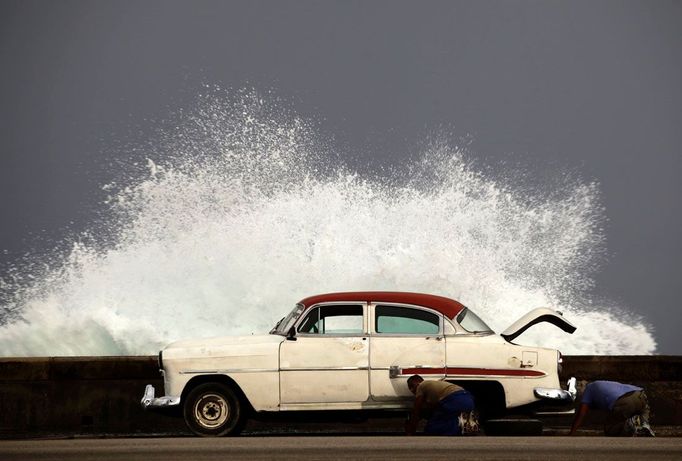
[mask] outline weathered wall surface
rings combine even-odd
[[[57,357],[53,358],[0,358],[0,434],[65,433],[155,433],[185,429],[182,420],[142,411],[139,403],[146,384],[154,384],[157,389],[162,388],[156,357]]]
[[[145,385],[151,382],[157,389],[163,389],[155,357],[56,357],[52,358],[0,358],[0,435],[9,437],[68,433],[89,434],[134,434],[187,433],[182,419],[143,411],[139,404]],[[641,385],[647,389],[654,416],[654,425],[682,425],[682,356],[566,356],[564,360],[562,380],[575,375],[582,386],[588,381],[596,379],[609,379]],[[560,424],[571,420],[563,419]]]

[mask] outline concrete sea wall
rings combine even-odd
[[[158,389],[163,389],[155,357],[60,357],[38,358],[0,358],[0,437],[28,437],[49,434],[143,434],[187,433],[182,419],[143,411],[139,404],[145,385],[151,383]],[[565,356],[561,380],[576,375],[580,386],[593,379],[608,379],[637,384],[646,388],[653,411],[653,424],[682,426],[682,356]],[[565,419],[558,424],[567,424]]]
[[[183,420],[142,411],[139,403],[146,384],[154,384],[157,389],[162,388],[156,357],[61,357],[39,358],[0,358],[0,434],[91,433],[160,433],[177,430],[184,430]]]

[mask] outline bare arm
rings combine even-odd
[[[424,402],[424,396],[420,396],[415,399],[415,403],[406,426],[406,435],[413,435],[416,431],[417,425],[420,419],[421,410]]]
[[[581,404],[575,416],[569,435],[574,435],[576,431],[583,421],[585,416],[589,410],[589,406],[586,404]]]

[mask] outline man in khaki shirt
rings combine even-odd
[[[459,425],[460,414],[471,412],[474,408],[474,403],[471,394],[460,386],[444,381],[425,381],[420,375],[413,375],[407,381],[409,389],[416,397],[414,407],[406,427],[406,431],[408,435],[414,434],[423,409],[431,410],[425,429],[425,434],[438,435],[461,435],[461,429]]]

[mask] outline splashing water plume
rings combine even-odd
[[[402,171],[382,178],[368,178],[341,166],[329,144],[320,139],[313,125],[250,90],[229,94],[214,89],[201,96],[195,110],[179,113],[146,150],[146,174],[107,186],[111,214],[107,241],[74,243],[67,255],[42,270],[32,269],[31,277],[1,280],[0,353],[4,356],[153,354],[166,343],[181,338],[265,332],[303,296],[330,291],[367,290],[417,291],[450,296],[470,307],[499,332],[534,306],[554,306],[579,328],[572,336],[550,326],[530,329],[520,342],[556,347],[569,354],[652,353],[656,346],[651,334],[641,321],[616,309],[595,308],[587,297],[603,248],[602,214],[596,185],[566,180],[551,191],[530,191],[514,185],[514,178],[496,178],[477,171],[463,152],[442,141],[433,141]]]

